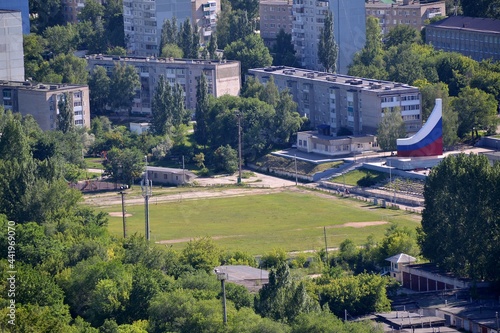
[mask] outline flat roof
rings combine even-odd
[[[460,30],[482,32],[488,32],[493,33],[500,34],[500,20],[489,18],[481,18],[461,16],[451,16],[449,17],[429,25],[430,27],[434,27],[448,29]]]
[[[39,90],[43,91],[58,90],[63,90],[75,88],[79,88],[88,87],[87,85],[67,84],[67,83],[62,84],[54,83],[39,83],[28,81],[14,81],[0,80],[0,86],[9,87],[26,90]]]
[[[263,74],[286,76],[321,82],[329,82],[333,85],[341,85],[355,89],[360,89],[385,93],[392,94],[396,91],[403,91],[413,89],[418,91],[417,87],[412,86],[402,83],[387,81],[370,79],[332,73],[323,72],[290,67],[282,66],[270,66],[272,67],[250,69],[248,73],[252,74],[252,72]]]
[[[187,59],[171,58],[153,57],[125,56],[106,55],[100,54],[92,54],[84,56],[86,60],[93,60],[116,61],[139,62],[162,63],[185,64],[205,64],[203,65],[231,64],[238,63],[238,61],[232,60],[217,60],[195,59]]]

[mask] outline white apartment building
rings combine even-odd
[[[22,19],[20,11],[8,10],[0,10],[0,80],[23,81],[25,73],[24,70],[23,35]]]
[[[292,32],[292,41],[298,56],[301,61],[301,65],[308,69],[315,70],[324,70],[318,59],[318,45],[320,32],[324,25],[325,16],[329,10],[333,13],[334,23],[334,37],[339,49],[337,64],[337,73],[346,73],[355,53],[359,51],[364,47],[366,38],[366,25],[365,0],[294,0],[292,8],[293,23]]]
[[[186,19],[190,20],[193,26],[197,27],[201,43],[207,42],[215,28],[217,15],[220,11],[220,0],[123,0],[124,12],[124,27],[127,44],[128,54],[135,56],[148,56],[159,55],[159,48],[162,25],[165,20],[171,20],[175,17],[178,24],[182,24]]]
[[[151,114],[151,102],[160,75],[163,75],[169,84],[173,85],[178,82],[184,90],[185,102],[185,107],[191,110],[195,110],[196,106],[196,93],[197,81],[202,73],[206,76],[209,94],[218,97],[226,94],[234,96],[238,96],[240,91],[241,83],[240,64],[238,61],[192,60],[182,59],[147,57],[123,57],[96,55],[88,55],[86,58],[88,65],[88,70],[91,71],[96,66],[101,66],[105,68],[110,76],[116,63],[131,65],[135,67],[140,77],[141,87],[138,91],[133,101],[132,112],[138,114],[142,114],[147,115]]]
[[[421,112],[421,97],[419,88],[400,83],[368,79],[336,74],[332,74],[282,66],[265,68],[250,69],[248,73],[264,84],[271,76],[280,91],[288,89],[294,100],[298,105],[298,113],[310,119],[311,125],[325,135],[336,136],[341,128],[347,129],[356,135],[376,134],[378,126],[383,116],[383,110],[387,108],[392,109],[399,107],[408,133],[415,133],[422,127]]]
[[[39,125],[42,130],[53,130],[57,129],[57,119],[59,112],[59,103],[64,93],[68,93],[71,99],[75,127],[90,127],[89,91],[88,86],[83,85],[63,84],[36,84],[25,81],[0,81],[0,104],[7,110],[12,110],[12,112],[18,112],[24,116],[28,115],[32,115]]]

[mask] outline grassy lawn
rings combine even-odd
[[[269,154],[255,161],[256,166],[262,166],[277,170],[289,172],[295,172],[295,160],[292,158],[286,158]],[[317,173],[331,168],[335,168],[340,166],[344,161],[339,161],[317,164],[310,162],[299,160],[297,160],[297,170],[298,174],[305,175],[313,175]]]
[[[346,237],[358,244],[363,244],[368,235],[372,234],[376,240],[380,240],[391,222],[414,228],[420,224],[420,216],[410,215],[402,211],[395,211],[378,208],[352,200],[321,196],[308,192],[283,192],[272,194],[184,201],[155,204],[153,197],[150,202],[150,219],[151,237],[152,241],[169,240],[176,240],[171,246],[177,249],[183,248],[190,238],[210,236],[222,247],[232,250],[242,250],[255,255],[262,254],[276,248],[282,248],[287,251],[316,250],[324,247],[323,226],[327,227],[328,247],[337,247]],[[125,209],[133,216],[127,218],[127,234],[139,233],[144,235],[144,205],[133,206],[129,205]],[[122,235],[122,217],[109,217],[109,228],[112,234],[118,237]],[[382,222],[389,223],[358,228],[342,225],[349,222]],[[100,209],[106,212],[121,212],[121,205]]]
[[[348,185],[355,186],[364,186],[362,181],[367,181],[374,184],[382,181],[389,178],[389,174],[374,171],[366,169],[359,169],[351,171],[345,174],[345,177],[341,176],[335,177],[330,179],[331,182],[340,183],[344,183]]]
[[[85,158],[85,161],[87,168],[101,169],[105,169],[104,168],[102,164],[103,159],[99,157],[99,158],[92,157],[89,157]]]

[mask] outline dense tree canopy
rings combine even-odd
[[[455,156],[448,156],[436,167],[432,170],[426,182],[424,191],[425,207],[422,217],[422,224],[419,241],[423,255],[436,264],[461,276],[471,278],[475,280],[485,279],[498,281],[500,275],[497,257],[500,255],[499,237],[500,233],[499,208],[497,200],[500,196],[499,190],[500,174],[500,163],[490,167],[487,156],[481,155],[469,155],[462,154]]]
[[[338,55],[338,46],[335,40],[334,34],[333,21],[333,14],[331,11],[327,11],[327,14],[325,18],[324,25],[321,29],[319,38],[318,49],[318,59],[321,63],[324,68],[326,72],[336,72],[337,59]]]
[[[270,66],[272,63],[272,58],[268,50],[265,46],[261,37],[256,34],[250,34],[244,38],[231,43],[225,47],[224,54],[227,59],[233,60],[237,60],[241,62],[241,69],[242,77],[247,74],[248,69],[255,68],[260,68]]]
[[[377,131],[377,136],[378,142],[381,148],[386,151],[393,151],[397,149],[397,138],[406,138],[406,133],[405,124],[402,118],[400,108],[395,108],[394,110],[386,109],[384,111],[384,115],[379,124]]]

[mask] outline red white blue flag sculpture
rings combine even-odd
[[[435,156],[442,155],[443,151],[443,142],[442,138],[443,134],[442,125],[442,99],[436,99],[434,109],[424,125],[416,134],[408,138],[397,139],[397,153],[398,157],[414,157]]]

